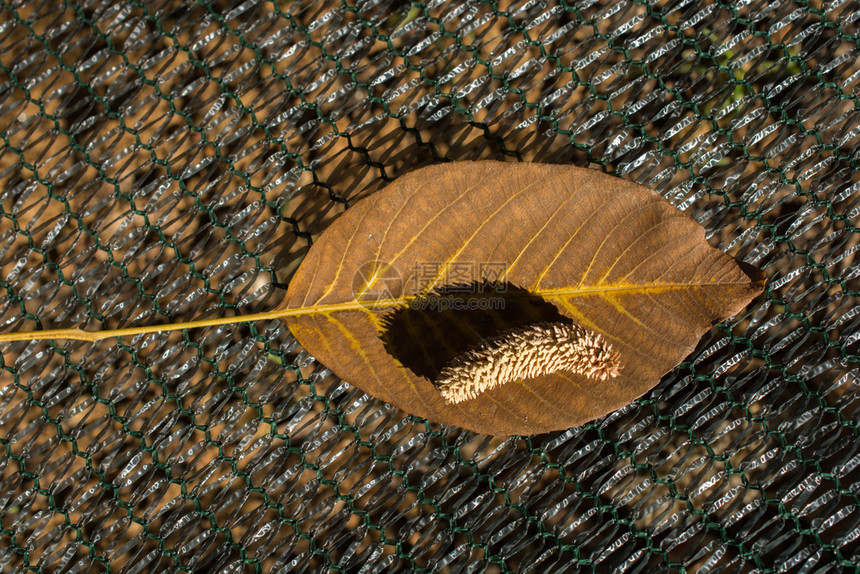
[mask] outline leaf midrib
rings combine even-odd
[[[326,315],[339,312],[359,310],[369,313],[376,309],[386,309],[408,306],[415,298],[426,297],[426,292],[421,294],[369,301],[352,300],[340,303],[304,306],[292,308],[279,309],[235,317],[223,317],[160,325],[153,325],[98,331],[88,331],[77,328],[5,333],[0,333],[0,342],[27,341],[62,339],[80,340],[93,342],[116,337],[127,337],[169,331],[269,320],[318,315]],[[661,283],[646,285],[622,284],[588,287],[548,289],[541,289],[529,292],[527,296],[537,296],[549,300],[588,296],[626,293],[637,294],[646,294],[708,287],[749,286],[749,282],[739,281],[695,283]],[[517,297],[517,294],[509,294],[508,297]]]
[[[744,281],[727,281],[723,282],[679,283],[663,283],[647,285],[626,284],[588,287],[568,287],[553,289],[540,289],[528,292],[528,296],[536,296],[546,299],[566,298],[608,294],[647,294],[697,288],[738,286],[749,285]],[[417,299],[429,297],[425,292],[420,294],[367,301],[350,300],[342,303],[322,304],[316,304],[283,310],[281,317],[291,317],[316,314],[327,314],[341,311],[391,308],[407,306]],[[518,295],[507,295],[515,297]]]

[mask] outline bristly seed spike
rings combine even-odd
[[[531,379],[561,371],[584,375],[588,379],[604,380],[618,375],[621,369],[620,356],[602,336],[578,325],[558,322],[550,323],[542,322],[510,330],[456,357],[440,372],[435,384],[447,402],[458,403],[471,399],[488,390],[509,382]]]

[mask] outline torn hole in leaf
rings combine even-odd
[[[386,350],[397,361],[416,375],[434,381],[438,379],[440,372],[458,356],[512,330],[538,323],[556,323],[571,324],[573,320],[561,314],[553,304],[523,288],[507,283],[485,281],[445,286],[413,299],[409,307],[396,309],[383,317],[380,335]]]

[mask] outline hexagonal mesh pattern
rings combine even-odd
[[[360,392],[309,357],[278,320],[92,343],[67,341],[4,344],[0,376],[0,557],[6,571],[67,572],[120,571],[268,572],[501,571],[689,572],[816,571],[860,566],[860,393],[857,376],[860,179],[857,169],[860,128],[859,10],[856,3],[807,1],[455,2],[178,2],[121,0],[54,3],[46,1],[0,3],[0,326],[6,331],[74,325],[94,329],[249,313],[275,307],[313,238],[350,205],[416,167],[444,161],[487,158],[585,165],[651,186],[703,224],[713,245],[766,271],[769,289],[742,314],[705,335],[696,351],[645,397],[602,420],[551,435],[494,439],[414,418]]]

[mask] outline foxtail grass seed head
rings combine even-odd
[[[457,403],[474,398],[483,392],[509,382],[530,379],[561,371],[584,375],[589,379],[604,380],[618,375],[621,368],[619,354],[613,351],[612,346],[600,335],[574,324],[556,323],[538,323],[511,330],[456,357],[440,372],[435,384],[447,402]]]

